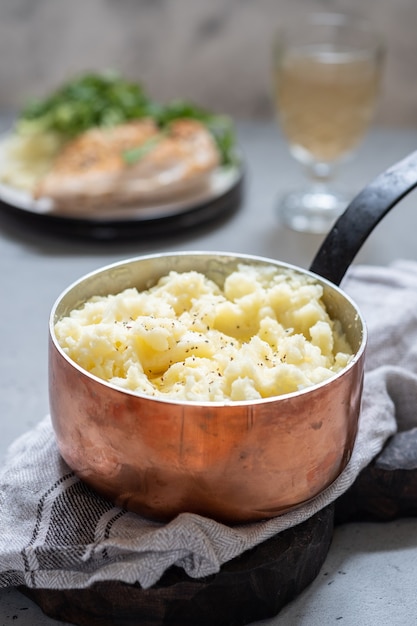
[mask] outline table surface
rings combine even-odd
[[[0,335],[0,413],[1,419],[0,462],[10,442],[35,425],[48,411],[47,378],[47,331],[49,312],[56,298],[70,283],[90,271],[112,262],[147,253],[184,250],[227,251],[262,255],[308,268],[324,236],[301,234],[289,231],[280,226],[277,209],[279,197],[285,190],[303,183],[302,169],[292,160],[278,130],[272,122],[243,122],[237,124],[237,133],[246,164],[245,193],[241,208],[226,221],[172,237],[142,241],[96,243],[65,240],[26,228],[23,224],[12,224],[0,213],[1,314]],[[390,523],[354,523],[337,528],[328,556],[316,580],[294,601],[273,618],[259,623],[268,626],[320,626],[339,623],[345,626],[408,625],[417,621],[417,519],[403,519]],[[417,129],[373,129],[353,159],[340,168],[338,178],[341,185],[355,193],[382,171],[417,148]],[[371,235],[355,259],[355,263],[386,265],[399,258],[417,260],[416,230],[417,226],[416,195],[412,193],[387,215]],[[60,623],[46,617],[38,607],[15,589],[0,590],[0,625],[50,626]],[[0,119],[0,126],[4,127],[8,121]]]

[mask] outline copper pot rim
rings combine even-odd
[[[223,251],[181,251],[141,255],[120,260],[100,267],[83,275],[65,288],[59,295],[52,306],[49,318],[49,338],[52,344],[62,358],[71,366],[87,378],[124,396],[128,396],[169,406],[206,407],[243,407],[259,405],[265,405],[305,395],[332,384],[336,380],[345,376],[362,358],[366,349],[368,336],[366,323],[358,306],[352,298],[342,289],[327,279],[311,271],[292,264],[263,256]],[[54,331],[54,327],[57,320],[57,310],[65,296],[82,283],[91,278],[108,272],[119,267],[147,260],[175,257],[190,257],[195,256],[222,257],[232,260],[268,264],[281,268],[292,270],[304,275],[309,276],[340,294],[354,309],[361,326],[361,341],[351,360],[344,368],[327,379],[321,382],[293,392],[259,399],[232,401],[202,401],[180,400],[149,395],[120,387],[96,376],[83,368],[67,355],[58,342]]]

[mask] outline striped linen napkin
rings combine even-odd
[[[358,266],[351,268],[342,286],[359,305],[367,322],[369,335],[362,409],[357,440],[349,465],[334,483],[309,503],[296,510],[262,522],[229,526],[198,515],[183,513],[168,523],[154,522],[116,507],[96,494],[77,478],[61,458],[57,449],[49,416],[12,444],[0,473],[0,587],[24,585],[31,588],[66,589],[85,588],[98,581],[115,580],[130,583],[138,582],[144,589],[153,586],[171,565],[181,567],[190,577],[198,578],[217,573],[224,563],[280,532],[304,521],[335,500],[351,486],[359,474],[383,448],[385,443],[394,433],[417,428],[417,262],[399,261],[388,267]]]

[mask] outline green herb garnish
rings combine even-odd
[[[148,154],[162,139],[166,134],[165,132],[161,132],[156,135],[150,138],[143,143],[139,146],[123,152],[123,159],[129,166],[134,164]]]
[[[113,126],[126,121],[140,118],[150,115],[153,106],[141,85],[123,80],[113,73],[102,74],[86,74],[65,84],[44,100],[34,100],[28,103],[19,116],[18,125],[18,131],[24,133],[45,132],[49,131],[58,133],[70,138],[82,133],[92,127]]]

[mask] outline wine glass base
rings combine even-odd
[[[282,223],[289,228],[301,232],[307,232],[319,234],[327,233],[331,228],[337,219],[345,210],[350,200],[348,196],[340,192],[318,189],[291,192],[282,198],[279,208]]]

